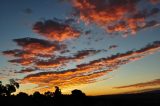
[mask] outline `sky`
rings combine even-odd
[[[36,91],[43,93],[47,91],[54,91],[54,86],[59,86],[63,94],[69,94],[74,89],[79,89],[88,95],[100,95],[115,94],[141,92],[151,90],[160,89],[160,35],[160,0],[0,0],[0,33],[1,37],[0,42],[0,79],[4,84],[8,83],[9,79],[13,79],[20,83],[20,87],[16,92],[25,92],[31,94]]]

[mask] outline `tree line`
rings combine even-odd
[[[11,96],[12,93],[16,92],[16,90],[20,87],[18,81],[17,83],[14,79],[10,79],[9,82],[11,83],[4,85],[3,86],[2,81],[0,81],[0,96]],[[43,94],[39,94],[41,93],[39,91],[35,91],[33,94],[33,96],[38,96],[43,95],[49,97],[58,97],[63,95],[60,88],[57,86],[55,86],[55,92],[48,91]],[[75,89],[76,90],[72,90],[71,93],[72,96],[85,96],[85,92],[84,94],[81,90]],[[30,96],[26,93],[24,92],[20,92],[16,95],[21,96]]]

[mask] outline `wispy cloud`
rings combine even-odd
[[[156,80],[152,80],[147,82],[138,83],[130,85],[123,86],[115,87],[113,87],[119,89],[126,88],[142,88],[155,86],[159,86],[160,84],[160,79],[154,79]]]
[[[26,69],[23,69],[18,72],[15,73],[26,73],[33,72],[37,69],[28,68],[24,68]]]
[[[56,58],[51,58],[47,60],[43,61],[45,60],[40,61],[42,60],[35,62],[36,67],[39,68],[45,69],[48,68],[54,68],[66,65],[68,62],[72,61],[76,61],[83,60],[83,59],[88,57],[92,55],[94,55],[104,50],[81,50],[83,51],[79,51],[73,54],[73,56],[60,56]]]
[[[17,43],[17,45],[21,47],[21,49],[8,50],[3,52],[4,56],[5,55],[11,56],[17,59],[9,60],[9,62],[13,63],[17,63],[23,65],[35,64],[33,63],[37,61],[38,61],[40,57],[41,58],[45,58],[46,56],[46,58],[54,56],[54,52],[56,51],[60,51],[65,49],[66,46],[63,44],[58,43],[60,42],[53,42],[45,40],[34,38],[22,38],[18,39],[14,39],[13,41]]]
[[[67,51],[67,49],[66,45],[61,42],[44,40],[43,39],[31,38],[21,38],[19,39],[14,39],[13,41],[17,43],[17,45],[21,48],[17,49],[4,51],[2,52],[3,54],[11,57],[9,61],[8,62],[25,67],[27,67],[27,70],[23,70],[19,71],[19,73],[32,72],[30,68],[28,71],[28,67],[30,67],[34,68],[34,70],[38,69],[45,70],[56,68],[64,67],[65,66],[70,62],[77,62],[89,57],[90,56],[97,54],[104,51],[105,50],[84,50],[78,51],[67,56],[62,56],[60,55],[63,51]],[[59,55],[56,55],[58,54],[59,52]]]
[[[118,68],[122,65],[127,64],[134,61],[138,60],[144,57],[160,50],[160,42],[158,41],[156,41],[151,44],[149,44],[145,47],[138,50],[133,51],[129,51],[125,53],[119,53],[115,55],[113,55],[109,57],[103,58],[89,62],[89,63],[77,65],[77,68],[73,69],[65,70],[58,72],[44,72],[35,74],[31,74],[27,76],[23,79],[22,78],[21,83],[32,83],[37,84],[42,87],[43,86],[48,86],[48,89],[54,85],[55,87],[55,85],[63,87],[76,85],[79,84],[83,84],[92,83],[98,81],[99,78],[105,75],[109,72],[113,71]]]

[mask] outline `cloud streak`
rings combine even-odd
[[[35,64],[33,63],[39,60],[39,58],[49,58],[53,56],[56,51],[60,51],[65,49],[67,47],[63,44],[58,43],[60,42],[53,42],[46,40],[39,39],[35,38],[22,38],[18,39],[14,39],[13,41],[17,43],[17,45],[21,47],[20,49],[9,50],[1,52],[5,55],[10,56],[16,59],[10,60],[8,61],[11,63],[16,63],[21,65],[25,65],[26,67],[26,65]]]
[[[134,61],[138,60],[144,57],[156,52],[160,50],[160,41],[156,41],[151,44],[149,44],[145,47],[138,50],[133,51],[129,51],[125,53],[119,53],[115,55],[113,55],[109,57],[103,58],[89,62],[89,63],[77,65],[77,68],[73,69],[65,70],[58,72],[45,72],[34,74],[29,75],[25,77],[25,78],[21,80],[21,83],[32,83],[37,84],[42,87],[44,86],[48,86],[48,89],[56,85],[58,86],[65,87],[82,84],[92,83],[98,81],[99,78],[105,75],[109,72],[113,71],[118,68],[122,65],[127,64]]]
[[[15,73],[26,73],[33,72],[37,69],[27,68],[25,69],[23,69],[18,72]]]
[[[153,80],[146,82],[134,84],[125,86],[113,87],[117,89],[130,88],[143,88],[148,87],[159,86],[160,84],[160,79],[157,79]]]
[[[60,56],[56,58],[51,58],[45,61],[37,61],[36,63],[36,67],[38,68],[45,69],[50,68],[54,68],[66,65],[67,63],[71,61],[76,61],[74,62],[78,61],[83,60],[83,59],[96,54],[104,50],[81,50],[83,51],[79,51],[73,54],[73,56]]]
[[[89,57],[90,56],[97,54],[103,51],[104,50],[84,50],[78,51],[69,56],[61,56],[56,54],[55,52],[57,52],[62,53],[60,52],[66,50],[66,45],[59,42],[53,41],[53,42],[51,41],[39,39],[33,38],[22,38],[18,39],[15,39],[12,41],[16,42],[20,49],[18,49],[3,51],[2,53],[5,55],[12,57],[12,59],[7,62],[27,67],[33,67],[31,68],[41,69],[44,71],[52,68],[59,68],[68,64],[66,63],[73,62],[77,62]],[[22,72],[23,74],[23,71]]]

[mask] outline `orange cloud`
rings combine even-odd
[[[54,68],[62,66],[62,65],[63,64],[52,61],[46,61],[48,62],[42,61],[38,61],[40,62],[37,62],[35,67],[42,69],[50,68]]]
[[[65,46],[63,45],[62,45],[57,42],[52,42],[45,40],[33,38],[22,38],[20,39],[14,39],[14,40],[18,45],[22,47],[23,50],[28,52],[32,54],[39,55],[46,55],[53,54],[53,52],[64,48],[61,48]]]
[[[10,63],[12,63],[20,65],[27,67],[37,68],[40,69],[45,70],[53,68],[61,68],[59,67],[64,66],[70,61],[78,61],[84,59],[84,58],[98,53],[104,50],[85,50],[79,51],[71,56],[56,56],[54,53],[59,51],[61,54],[61,51],[66,50],[66,46],[65,45],[60,43],[61,42],[53,42],[45,40],[33,38],[21,38],[19,39],[14,39],[14,40],[17,44],[17,45],[21,47],[21,49],[17,49],[13,50],[4,51],[3,54],[6,55],[14,57],[16,59],[9,60]]]
[[[93,74],[87,74],[82,76],[77,74],[76,71],[73,71],[69,72],[71,71],[64,72],[60,73],[62,72],[53,72],[41,73],[34,75],[30,75],[26,77],[22,80],[21,79],[21,83],[26,83],[30,82],[31,83],[37,84],[40,86],[38,87],[41,93],[42,92],[45,90],[45,91],[51,89],[55,86],[59,86],[65,88],[63,87],[75,86],[73,85],[87,84],[93,82],[97,81],[96,80],[96,78],[100,77],[106,74],[107,73],[107,69],[106,71],[91,73]]]
[[[99,26],[105,29],[108,33],[112,34],[117,33],[124,34],[122,35],[134,34],[138,31],[143,29],[144,28],[155,26],[157,24],[159,24],[159,20],[153,19],[156,17],[152,16],[158,14],[160,9],[158,8],[154,8],[150,9],[150,10],[144,7],[145,8],[139,8],[138,5],[140,1],[140,0],[97,0],[72,0],[72,4],[75,9],[76,15],[78,15],[79,18],[87,24],[91,23],[95,23]],[[147,25],[152,22],[150,21],[154,21],[157,22],[153,25]],[[152,19],[154,20],[149,20],[150,17],[154,18]],[[144,1],[145,4],[148,1]]]
[[[42,22],[38,22],[34,24],[33,29],[34,31],[47,38],[50,40],[65,41],[63,40],[69,39],[76,38],[80,36],[80,31],[77,30],[71,26],[67,24],[61,22],[61,23],[54,20],[49,20]]]
[[[160,85],[160,79],[156,79],[151,81],[140,83],[130,85],[124,86],[114,87],[118,89],[125,88],[140,88],[149,87],[156,86]]]
[[[84,59],[84,58],[89,56],[92,55],[99,53],[99,52],[103,50],[81,50],[83,51],[79,51],[72,56],[71,57],[67,56],[69,57],[65,56],[67,57],[63,56],[61,56],[57,58],[51,58],[47,60],[43,61],[40,60],[40,61],[35,62],[36,67],[38,68],[45,69],[50,68],[54,68],[58,67],[63,66],[70,61],[76,61]]]
[[[48,86],[48,89],[54,85],[55,87],[55,85],[63,87],[76,85],[79,84],[83,84],[95,82],[99,79],[98,78],[104,75],[106,75],[107,72],[109,72],[113,71],[118,68],[122,65],[138,60],[144,57],[160,50],[160,42],[158,41],[156,41],[151,44],[149,44],[145,47],[138,50],[133,51],[129,51],[125,53],[119,53],[115,55],[113,55],[109,57],[103,58],[96,60],[90,62],[85,64],[77,65],[77,68],[73,69],[65,70],[58,72],[45,72],[34,74],[29,75],[25,77],[25,78],[21,80],[21,83],[32,83],[37,84],[41,87]]]
[[[10,60],[7,62],[18,64],[25,66],[27,66],[33,63],[34,61],[34,59],[33,58],[29,58],[25,59],[21,58],[23,59],[16,59]]]
[[[39,61],[39,58],[52,58],[53,55],[54,57],[54,52],[57,51],[65,50],[66,46],[63,44],[58,43],[60,42],[53,42],[45,40],[33,38],[23,38],[19,39],[14,39],[14,40],[17,44],[17,45],[21,47],[21,49],[10,50],[6,51],[3,52],[4,55],[13,56],[11,57],[17,58],[9,61],[9,62],[14,63],[20,64],[26,66],[32,64],[34,64],[34,62]]]

